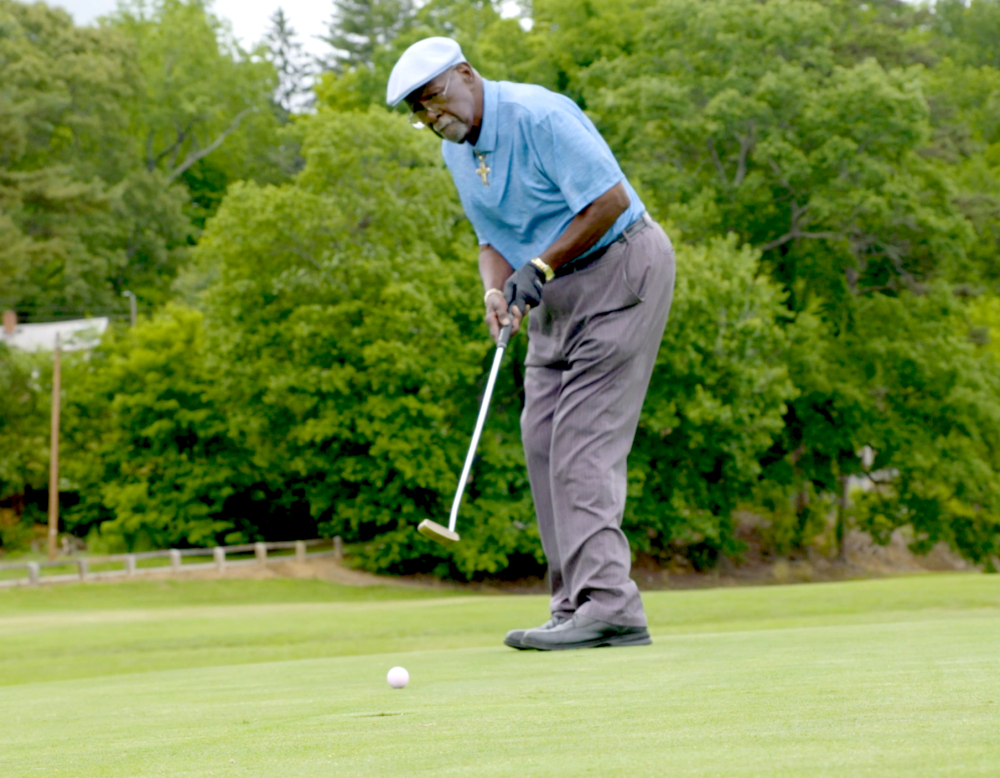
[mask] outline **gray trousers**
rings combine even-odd
[[[627,461],[672,301],[675,272],[674,250],[661,227],[650,220],[649,226],[623,242],[613,243],[604,256],[591,265],[545,283],[541,305],[530,313],[525,381],[526,403],[521,420],[522,437],[539,529],[548,564],[552,614],[578,614],[624,626],[646,626],[639,589],[630,578],[631,553],[621,526],[627,490]]]

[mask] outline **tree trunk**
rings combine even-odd
[[[847,513],[849,506],[849,475],[840,475],[841,493],[838,503],[838,511],[836,527],[836,538],[838,549],[838,559],[843,562],[847,562],[847,553],[844,541],[847,533]]]

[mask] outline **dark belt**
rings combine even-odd
[[[555,270],[555,277],[560,277],[572,274],[591,265],[601,258],[616,243],[625,243],[643,230],[652,225],[652,219],[644,212],[640,218],[628,225],[614,241],[588,254],[574,259]]]

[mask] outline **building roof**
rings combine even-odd
[[[9,346],[28,351],[54,350],[57,334],[61,348],[65,350],[78,350],[92,348],[99,344],[101,338],[110,323],[108,317],[95,317],[86,319],[30,324],[17,324],[13,333],[2,332],[2,341]]]

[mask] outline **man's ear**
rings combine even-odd
[[[456,66],[455,71],[459,73],[466,84],[471,85],[475,80],[476,72],[469,63],[463,62]]]

